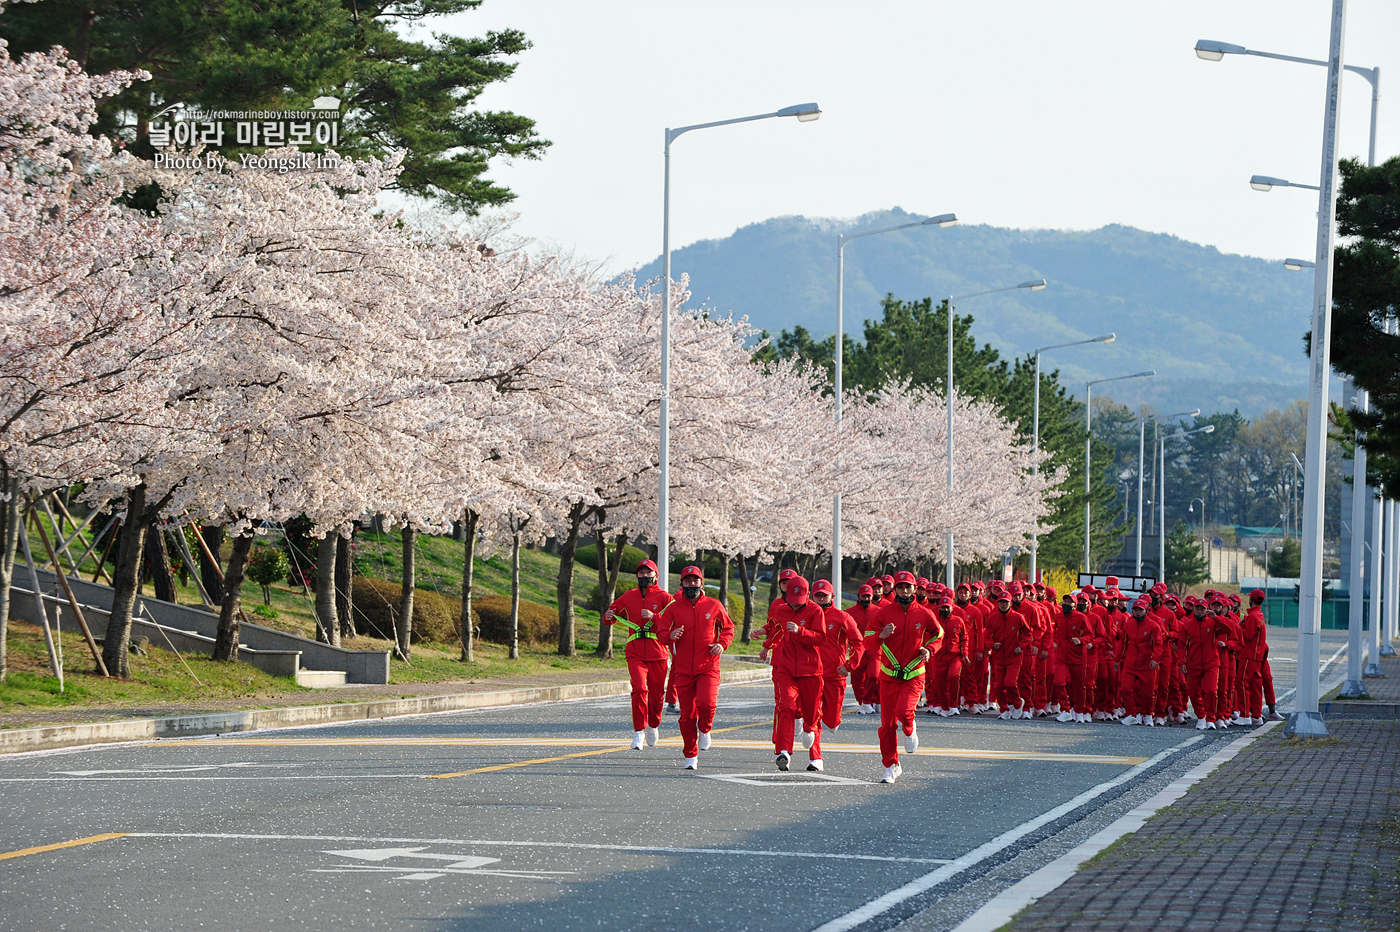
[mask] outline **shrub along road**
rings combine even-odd
[[[852,715],[827,745],[825,775],[776,774],[768,746],[771,689],[760,685],[723,687],[713,749],[703,754],[699,775],[682,773],[674,717],[663,724],[663,746],[637,753],[628,748],[627,699],[621,698],[13,757],[0,761],[7,806],[0,814],[0,896],[6,904],[0,928],[254,928],[652,929],[695,926],[720,929],[814,928],[847,917],[829,928],[886,928],[1164,769],[1180,768],[1235,734],[1201,739],[1193,730],[920,717],[922,745],[895,786],[879,786],[874,717]],[[918,895],[890,894],[923,879]],[[1292,673],[1280,671],[1280,690],[1291,689]],[[866,905],[885,895],[888,909]]]

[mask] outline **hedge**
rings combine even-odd
[[[553,607],[522,599],[519,608],[518,638],[521,644],[557,644],[559,633],[558,611]],[[505,595],[495,594],[473,599],[473,610],[479,626],[479,635],[483,640],[503,644],[509,644],[511,598]]]
[[[356,634],[392,639],[403,587],[398,584],[371,577],[355,576],[352,583],[352,601]],[[415,588],[411,638],[413,642],[426,641],[443,644],[453,643],[459,639],[460,600],[429,591]]]

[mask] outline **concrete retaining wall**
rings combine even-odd
[[[629,694],[629,681],[607,681],[594,683],[421,697],[354,703],[225,712],[197,715],[74,725],[64,725],[0,731],[0,754],[35,751],[107,743],[232,733],[289,727],[369,720],[428,713],[511,706],[537,702],[609,697]],[[751,669],[746,667],[721,672],[722,683],[764,682],[770,678],[770,668]]]

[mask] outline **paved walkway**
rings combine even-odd
[[[1050,930],[1182,930],[1303,932],[1400,928],[1400,719],[1329,718],[1330,739],[1289,742],[1278,727],[1250,745],[1139,830],[1085,864],[1071,879],[1029,907],[1010,927],[1019,932]],[[1400,659],[1384,658],[1387,678],[1366,680],[1373,699],[1384,701],[1400,694]]]

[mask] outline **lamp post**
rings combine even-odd
[[[799,123],[818,120],[822,112],[816,103],[806,103],[784,108],[774,112],[726,120],[665,129],[663,211],[663,307],[661,343],[661,381],[659,447],[659,482],[657,560],[661,585],[669,592],[669,441],[671,282],[671,254],[669,242],[669,230],[671,158],[671,144],[685,132],[779,117],[795,117]]]
[[[1269,191],[1274,187],[1291,187],[1316,191],[1320,190],[1318,186],[1296,183],[1275,177],[1260,175],[1253,175],[1249,183],[1253,190],[1263,192]]]
[[[1138,373],[1086,381],[1086,423],[1085,514],[1083,570],[1086,574],[1092,572],[1090,561],[1090,551],[1091,535],[1090,531],[1091,505],[1090,497],[1092,470],[1092,386],[1096,384],[1139,378],[1151,377],[1155,376],[1155,369]]]
[[[1032,474],[1038,476],[1038,444],[1041,355],[1051,350],[1081,345],[1098,343],[1107,345],[1116,341],[1116,333],[1108,333],[1097,337],[1042,347],[1035,349],[1033,419]],[[1033,526],[1030,553],[1030,569],[1029,576],[1032,582],[1038,581],[1038,533]]]
[[[1285,727],[1285,736],[1325,736],[1329,733],[1318,710],[1320,686],[1320,638],[1324,501],[1333,278],[1332,273],[1337,167],[1336,139],[1343,69],[1363,75],[1373,87],[1372,114],[1376,113],[1378,97],[1378,69],[1346,68],[1342,60],[1347,0],[1332,0],[1328,55],[1323,61],[1284,56],[1206,40],[1196,43],[1197,56],[1218,62],[1227,54],[1244,54],[1327,67],[1318,199],[1309,398],[1305,455],[1306,472],[1311,478],[1304,495],[1302,548],[1299,592],[1298,675],[1295,707]]]
[[[1159,444],[1161,487],[1159,497],[1159,516],[1161,527],[1161,533],[1159,539],[1159,572],[1161,577],[1160,581],[1165,581],[1166,574],[1165,543],[1166,534],[1165,517],[1166,464],[1165,447],[1168,440],[1182,439],[1197,434],[1209,434],[1214,432],[1215,424],[1209,424],[1204,427],[1195,429],[1191,431],[1178,431],[1177,433],[1161,437]],[[1204,499],[1202,501],[1204,514]]]
[[[1137,514],[1136,523],[1136,560],[1135,575],[1142,576],[1142,534],[1143,512],[1143,492],[1145,432],[1145,424],[1148,419],[1154,420],[1154,431],[1161,420],[1169,420],[1181,417],[1196,417],[1200,415],[1200,408],[1168,415],[1162,418],[1140,418],[1140,441],[1139,446]],[[1160,577],[1162,569],[1159,565],[1158,572]]]
[[[839,436],[841,428],[843,396],[844,313],[843,306],[844,284],[844,246],[855,239],[917,227],[934,226],[941,229],[955,225],[958,221],[955,213],[946,213],[923,220],[849,235],[838,234],[838,271],[836,327],[836,342],[834,358],[834,375],[835,425],[838,438],[838,477],[841,472]],[[842,592],[841,492],[839,486],[833,496],[832,563],[831,582],[839,608]]]
[[[1200,536],[1203,556],[1205,553],[1205,529],[1206,511],[1205,506],[1206,502],[1204,498],[1193,498],[1188,505],[1188,513],[1194,514],[1194,501],[1202,501],[1201,524],[1201,538]]]
[[[1035,292],[1044,290],[1048,283],[1043,277],[1014,285],[980,291],[959,296],[948,296],[947,301],[947,367],[945,383],[945,393],[947,412],[947,449],[946,454],[947,466],[946,487],[950,508],[953,496],[954,463],[953,418],[953,396],[954,320],[953,313],[956,302],[980,296],[1023,289]],[[945,546],[945,585],[952,589],[954,585],[954,535],[951,520],[947,530]]]

